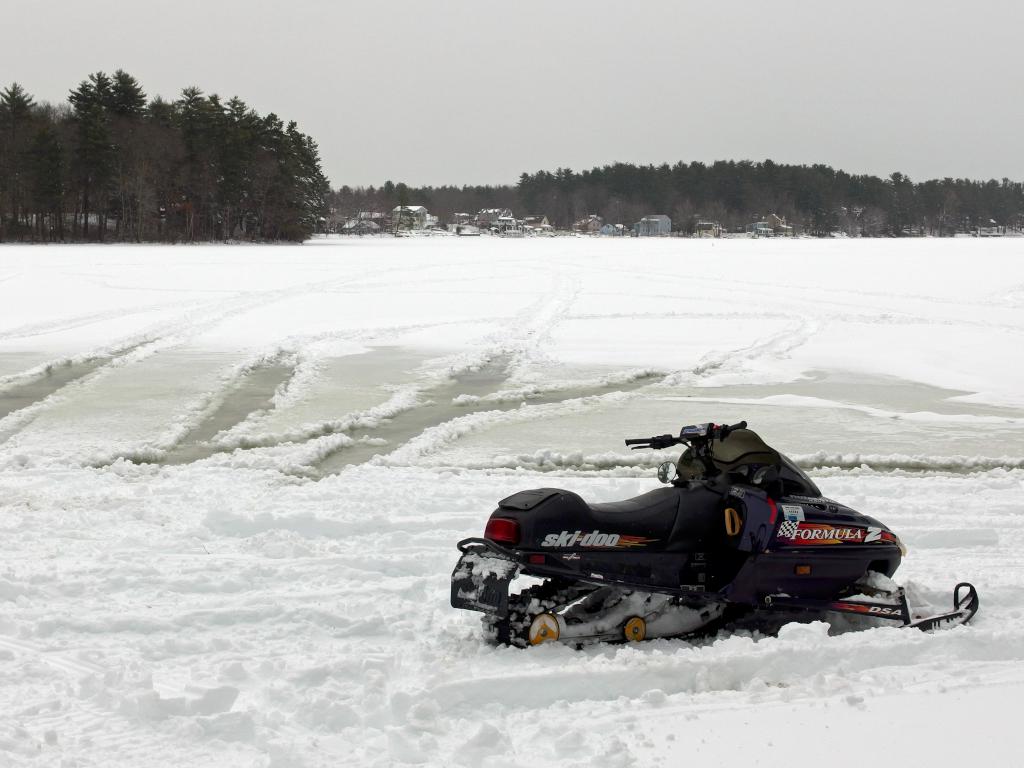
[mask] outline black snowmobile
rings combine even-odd
[[[833,612],[883,620],[927,630],[967,623],[978,610],[979,600],[975,587],[965,582],[955,586],[952,611],[926,617],[913,614],[904,590],[890,580],[906,551],[897,536],[880,522],[825,497],[806,474],[742,423],[730,426],[705,424],[684,427],[679,434],[625,440],[633,449],[687,446],[678,463],[662,463],[658,478],[670,485],[621,502],[590,504],[573,492],[550,488],[522,491],[501,501],[487,522],[484,538],[467,538],[457,545],[462,554],[452,576],[451,602],[454,607],[484,612],[485,633],[495,642],[519,646],[554,641],[577,643],[702,635],[726,625],[778,626],[794,617]],[[510,583],[520,574],[542,580],[516,594],[509,594]]]

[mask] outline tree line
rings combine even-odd
[[[227,101],[192,86],[183,90],[177,100],[149,99],[138,81],[121,69],[112,75],[96,71],[80,83],[63,104],[38,103],[16,82],[0,92],[0,241],[65,241],[190,242],[234,239],[302,241],[311,235],[326,214],[329,185],[321,169],[317,144],[292,122],[286,123],[273,113],[262,116],[236,97]]]
[[[390,182],[380,187],[342,188],[331,194],[331,205],[336,211],[389,210],[402,198],[425,206],[444,220],[456,212],[472,212],[491,207],[510,208],[519,215],[546,215],[552,225],[565,229],[589,214],[601,215],[606,222],[630,224],[649,214],[668,214],[676,231],[693,232],[698,221],[712,221],[736,232],[771,213],[785,217],[799,232],[823,236],[839,231],[855,236],[951,235],[987,226],[1024,227],[1024,185],[1007,179],[983,181],[948,178],[917,182],[898,172],[886,177],[852,174],[823,165],[786,165],[767,160],[762,162],[740,161],[697,162],[642,166],[620,163],[580,172],[564,169],[522,174],[517,185],[416,188]]]

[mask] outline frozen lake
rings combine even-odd
[[[978,758],[978,743],[998,763],[1011,698],[1024,693],[1024,571],[1019,549],[1024,522],[1024,240],[793,241],[442,238],[319,240],[297,247],[0,247],[0,762],[47,765],[338,765],[518,765],[541,758],[569,765],[720,763],[756,755],[761,765],[813,764],[798,752],[808,733],[883,732],[896,720],[905,731],[891,759],[942,764]],[[882,628],[828,637],[819,625],[789,627],[778,637],[731,636],[702,645],[663,640],[632,647],[496,649],[483,645],[475,618],[447,606],[456,540],[479,533],[496,500],[526,486],[561,486],[603,502],[649,490],[660,454],[626,452],[622,439],[676,431],[684,423],[743,420],[812,473],[825,492],[889,523],[911,549],[896,578],[943,606],[955,581],[969,578],[981,592],[982,611],[973,625],[933,636]],[[861,765],[862,753],[831,755],[832,765]],[[975,736],[950,742],[954,726]]]

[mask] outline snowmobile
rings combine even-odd
[[[890,580],[906,552],[898,536],[882,523],[825,496],[804,472],[741,422],[734,425],[701,424],[682,427],[680,433],[624,441],[634,450],[686,446],[678,462],[664,462],[658,469],[659,479],[668,486],[615,503],[588,503],[575,493],[554,488],[527,489],[502,500],[489,518],[482,538],[468,538],[457,543],[462,555],[452,575],[451,604],[457,608],[483,612],[484,632],[492,642],[523,647],[557,641],[577,646],[596,641],[624,641],[705,635],[725,626],[769,626],[831,613],[867,617],[925,631],[968,623],[979,608],[978,592],[969,582],[955,585],[952,611],[922,616],[912,612],[904,589]],[[535,584],[510,595],[510,583],[524,575]]]

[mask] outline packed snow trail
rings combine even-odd
[[[321,240],[299,247],[95,248],[0,248],[0,535],[0,765],[132,766],[517,766],[540,760],[567,766],[725,764],[861,766],[864,752],[912,764],[1012,763],[1009,714],[1024,691],[1024,369],[1017,350],[1024,330],[1024,246],[1014,241],[823,242],[434,238]],[[971,580],[981,593],[981,611],[970,626],[930,635],[882,626],[851,634],[820,623],[786,626],[777,638],[730,633],[702,643],[659,640],[633,646],[494,648],[483,643],[477,617],[448,607],[449,579],[459,538],[479,535],[496,500],[527,487],[560,485],[597,502],[622,499],[652,489],[659,453],[625,451],[621,438],[669,431],[689,422],[744,420],[807,468],[826,494],[887,522],[910,548],[897,576],[917,602],[947,608],[955,581]],[[44,381],[47,366],[68,363],[71,376]]]

